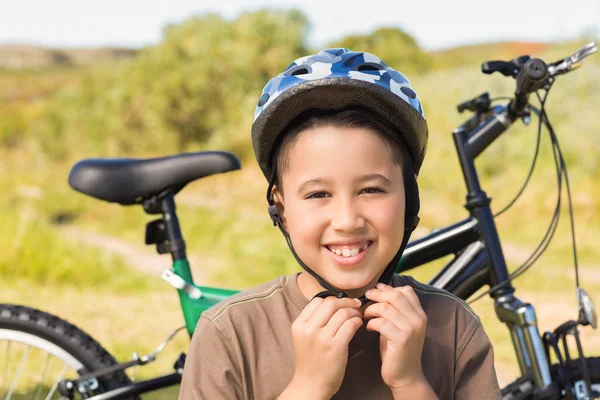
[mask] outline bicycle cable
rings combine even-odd
[[[490,103],[491,102],[502,100],[513,100],[513,98],[508,96],[500,96],[490,99]]]
[[[529,106],[540,119],[538,127],[538,136],[541,132],[541,124],[544,123],[548,129],[552,143],[553,153],[556,168],[558,193],[556,206],[549,226],[544,236],[532,254],[525,262],[509,275],[508,279],[496,285],[469,302],[471,304],[483,297],[515,279],[532,266],[545,251],[554,235],[559,219],[560,213],[562,186],[562,176],[566,168],[560,147],[557,138],[545,112],[545,103],[553,82],[552,80],[547,89],[543,100],[537,92],[536,93],[541,104],[541,110],[538,111],[534,106]],[[526,186],[536,162],[538,150],[536,150],[533,163],[525,183],[511,204],[518,198]],[[575,231],[573,226],[572,232]]]
[[[532,266],[539,258],[547,248],[556,230],[559,220],[560,214],[562,187],[562,166],[560,163],[560,159],[557,148],[553,146],[553,155],[554,155],[557,172],[557,187],[558,185],[557,201],[553,216],[549,227],[540,243],[529,258],[520,266],[511,273],[511,279],[515,279]]]
[[[578,259],[577,256],[577,251],[575,229],[573,208],[571,191],[570,188],[570,184],[568,176],[566,163],[564,160],[563,154],[558,143],[558,139],[552,126],[544,110],[543,115],[546,121],[546,125],[550,132],[555,139],[559,153],[562,167],[565,179],[568,203],[569,208],[570,224],[572,241],[573,257],[574,262],[575,272],[576,287],[579,288]]]
[[[572,243],[575,271],[576,287],[579,288],[578,264],[575,235],[574,220],[571,194],[570,189],[567,172],[566,163],[555,132],[544,110],[540,111],[534,110],[539,117],[544,120],[544,123],[548,129],[552,140],[555,159],[555,163],[560,171],[560,176],[558,182],[558,188],[559,196],[552,222],[552,233],[540,251],[540,245],[529,259],[514,271],[511,274],[511,280],[516,278],[529,269],[547,248],[556,230],[558,223],[558,219],[560,215],[560,197],[562,194],[562,177],[564,174],[567,191],[567,195],[570,215]]]
[[[503,208],[497,213],[492,216],[495,218],[501,215],[513,206],[523,193],[525,190],[529,182],[536,165],[537,159],[538,157],[541,139],[542,123],[541,118],[538,124],[538,128],[536,145],[534,154],[532,162],[528,173],[525,181],[518,192],[512,200]],[[548,94],[549,88],[542,100],[540,97],[541,109],[544,109],[545,101]],[[497,97],[499,98],[492,99],[492,101],[496,100],[505,99],[513,99],[506,97]]]

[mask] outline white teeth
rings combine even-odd
[[[344,249],[340,249],[330,250],[335,254],[341,256],[347,257],[351,257],[356,256],[360,251],[361,253],[362,249],[356,248],[351,249],[345,248]]]
[[[341,249],[337,248],[338,249],[333,249],[329,248],[330,251],[338,256],[351,257],[355,256],[364,250],[369,246],[371,242],[367,242],[365,245],[359,248],[351,248],[353,249],[345,248]]]

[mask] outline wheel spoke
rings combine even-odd
[[[51,355],[49,354],[48,353],[46,359],[45,363],[44,368],[40,382],[38,386],[37,392],[35,398],[35,400],[38,400],[41,393],[41,392],[45,378]]]
[[[50,391],[45,399],[46,400],[50,400],[52,397],[58,386],[58,385],[63,378],[68,367],[66,364],[65,364],[61,373],[59,377],[54,383]]]
[[[19,363],[15,376],[13,379],[10,390],[9,391],[7,396],[7,400],[11,400],[10,399],[15,388],[22,368],[24,365],[27,358],[30,346],[28,344]]]
[[[8,368],[10,351],[10,346],[12,342],[11,341],[7,341],[6,350],[6,355],[5,366],[2,380],[2,384],[0,386],[0,394],[4,393],[3,392],[4,383],[7,381]]]
[[[115,364],[111,357],[104,361],[105,353],[104,348],[78,328],[57,317],[29,307],[6,304],[0,304],[0,400],[55,400],[61,397],[62,388],[61,383],[89,369],[92,373],[95,368],[87,368],[83,365],[93,365]],[[122,383],[112,377],[107,380],[107,387],[119,387]],[[90,392],[99,393],[104,389],[94,383]],[[73,347],[73,343],[80,343],[80,347]],[[119,377],[126,381],[126,374]]]
[[[80,329],[57,317],[28,307],[0,303],[0,400],[55,400],[61,397],[62,388],[61,383],[85,371],[94,372],[96,365],[113,365],[115,362],[98,342],[89,337]],[[102,386],[92,381],[88,383],[90,387],[87,392],[98,394],[104,391],[104,383],[108,387],[120,387],[128,381],[126,374],[120,373],[114,377],[106,378]],[[73,343],[80,343],[79,347],[73,347]],[[88,393],[83,397],[90,397]]]

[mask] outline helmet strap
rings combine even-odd
[[[267,191],[267,200],[269,204],[268,208],[269,214],[274,226],[277,226],[285,238],[288,245],[295,259],[303,269],[316,279],[320,286],[327,290],[325,290],[316,294],[313,298],[317,297],[324,298],[332,296],[340,298],[349,297],[347,293],[341,291],[321,277],[303,262],[297,254],[294,248],[289,235],[283,226],[282,220],[276,205],[273,200],[272,191],[275,181],[275,171],[269,183]],[[404,235],[402,243],[397,253],[384,270],[378,281],[388,285],[392,277],[406,247],[412,233],[419,223],[419,217],[415,215],[407,215],[406,219]],[[359,298],[363,306],[369,301],[364,295]]]
[[[396,269],[401,260],[401,258],[408,243],[411,235],[414,230],[417,226],[420,220],[418,216],[407,216],[406,226],[402,243],[399,250],[395,256],[392,260],[388,265],[380,277],[378,281],[385,284],[389,284]],[[364,296],[358,299],[361,301],[362,305],[366,304],[369,300]]]
[[[269,214],[274,226],[277,226],[285,238],[288,245],[294,257],[303,269],[316,279],[317,281],[327,292],[339,297],[347,297],[347,294],[340,291],[328,282],[322,278],[302,261],[296,252],[291,241],[291,239],[288,233],[283,226],[280,214],[274,202],[272,194],[272,189],[274,185],[274,175],[269,184],[267,191],[267,200],[269,204],[268,208]],[[339,296],[341,292],[344,296]]]

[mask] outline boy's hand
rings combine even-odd
[[[418,384],[427,383],[422,371],[421,358],[426,329],[427,317],[421,306],[417,296],[410,286],[397,287],[395,288],[379,283],[377,289],[367,290],[366,297],[375,303],[366,307],[364,315],[368,322],[366,326],[367,330],[380,332],[380,349],[382,364],[382,378],[394,394],[399,394],[405,388]]]
[[[300,315],[292,325],[292,333],[295,355],[296,367],[294,378],[283,394],[298,393],[297,389],[308,396],[307,389],[310,393],[310,398],[331,398],[339,389],[343,380],[348,358],[348,345],[359,327],[363,324],[362,315],[359,310],[361,303],[356,299],[329,297],[325,299],[315,297],[304,309]]]

